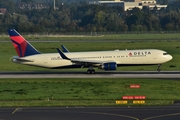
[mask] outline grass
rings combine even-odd
[[[91,78],[83,79],[76,79],[65,78],[61,79],[0,79],[0,102],[0,106],[83,106],[94,106],[109,105],[111,106],[116,105],[114,101],[119,100],[125,95],[145,95],[147,99],[145,105],[159,105],[172,104],[174,100],[180,100],[180,82],[171,80],[153,79],[122,79],[118,78],[108,79],[89,79]],[[132,89],[126,86],[131,84],[140,84],[142,88],[138,89]],[[129,101],[129,104],[132,105],[132,101]]]

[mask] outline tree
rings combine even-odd
[[[101,28],[102,31],[102,28],[100,27],[103,27],[105,25],[106,21],[105,22],[106,14],[106,13],[102,11],[100,11],[96,13],[94,19],[94,21],[97,26],[98,27],[96,28]],[[98,29],[98,30],[99,30],[99,29]]]

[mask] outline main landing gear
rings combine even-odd
[[[94,74],[95,72],[95,70],[93,68],[92,70],[88,69],[87,72],[89,74]]]
[[[161,68],[161,64],[158,64],[158,68],[157,71],[160,72],[161,70],[160,66]]]
[[[95,69],[94,71],[93,66],[89,66],[89,67],[87,71],[88,74],[94,74],[95,73]]]

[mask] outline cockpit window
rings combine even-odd
[[[163,55],[168,55],[168,53],[163,53]]]

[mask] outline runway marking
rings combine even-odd
[[[13,114],[19,109],[17,108],[11,113]]]
[[[97,112],[84,112],[82,113],[87,113],[98,114],[105,115],[118,116],[122,117],[129,118],[136,120],[140,120],[138,118],[130,116],[118,114],[105,113]]]
[[[157,118],[164,117],[173,116],[180,115],[180,113],[175,113],[173,114],[169,114],[156,116],[150,117],[143,119],[144,120],[148,120]]]

